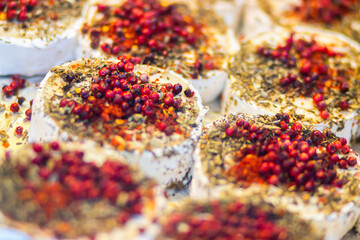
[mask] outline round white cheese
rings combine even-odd
[[[219,30],[212,28],[208,28],[205,33],[211,35],[222,49],[221,50],[225,55],[219,70],[210,70],[206,72],[205,76],[200,76],[196,79],[188,78],[199,92],[204,102],[205,103],[209,103],[217,99],[222,92],[226,81],[228,78],[228,73],[226,72],[227,66],[227,55],[233,54],[239,50],[239,45],[234,33],[234,30],[230,28],[225,31],[225,33],[220,33]],[[76,51],[76,59],[95,57],[100,57],[106,55],[101,50],[92,48],[89,34],[80,34],[78,42],[80,43]],[[97,7],[98,1],[93,1],[89,6],[86,12],[84,23],[87,23],[88,26],[92,26],[94,22],[101,20],[101,14],[97,12]],[[197,52],[194,50],[183,53],[187,60],[184,62],[177,62],[176,65],[193,64],[197,57]],[[114,2],[109,0],[105,2],[111,6],[117,6],[121,4],[120,2]],[[112,44],[112,39],[108,39],[104,41]],[[189,6],[193,9],[197,8],[194,6]],[[224,13],[224,10],[218,10]],[[173,1],[176,2],[183,2],[181,1]]]
[[[150,81],[157,79],[164,83],[169,82],[173,84],[180,82],[184,90],[188,87],[196,93],[193,98],[197,99],[195,103],[199,109],[199,113],[196,120],[197,126],[193,128],[189,139],[186,139],[180,144],[171,145],[171,142],[163,148],[154,148],[150,150],[138,151],[116,151],[108,143],[103,146],[104,151],[111,151],[115,154],[123,155],[130,163],[139,165],[140,169],[145,172],[148,176],[152,177],[162,184],[167,185],[174,182],[182,181],[191,168],[193,163],[193,153],[197,141],[201,131],[202,124],[202,120],[207,110],[202,106],[202,102],[199,94],[189,82],[173,72],[159,69],[159,73],[154,74],[150,74]],[[46,142],[60,139],[64,141],[75,140],[83,141],[90,148],[98,144],[95,140],[79,139],[77,136],[71,135],[59,128],[55,120],[45,113],[45,95],[51,96],[61,89],[61,85],[60,81],[64,83],[60,78],[58,85],[49,86],[48,81],[53,74],[52,72],[49,72],[41,83],[32,107],[32,119],[29,132],[29,142]],[[149,73],[156,68],[143,65],[135,66],[135,71],[145,72]],[[78,62],[71,62],[63,66],[69,66]],[[189,101],[184,96],[183,101]],[[152,141],[156,141],[155,137]]]
[[[226,83],[222,105],[222,113],[245,113],[253,115],[264,114],[269,115],[273,115],[279,112],[286,112],[295,111],[298,115],[302,115],[306,118],[302,121],[308,121],[313,123],[314,128],[321,130],[329,127],[337,136],[346,138],[349,141],[357,138],[360,134],[360,120],[359,109],[340,110],[336,108],[332,110],[333,116],[339,117],[339,120],[330,118],[326,120],[322,119],[319,114],[319,110],[315,107],[311,97],[302,97],[291,99],[291,105],[288,104],[286,94],[281,94],[273,96],[265,92],[261,94],[266,100],[257,101],[252,93],[253,90],[244,88],[237,90],[232,89],[233,83],[241,84],[241,79],[231,74],[230,80]],[[310,39],[311,36],[316,36],[316,40],[321,43],[333,45],[335,50],[340,52],[353,51],[360,51],[360,45],[343,35],[324,30],[313,28],[299,27],[294,29],[296,36],[301,36]],[[285,40],[289,36],[290,32],[281,28],[277,28],[272,31],[267,31],[260,33],[249,35],[244,41],[254,47],[262,45],[265,42],[271,44],[272,47],[276,47],[278,43]],[[359,63],[355,61],[349,63],[353,68],[359,68]],[[246,100],[242,97],[245,95],[253,96],[254,100]],[[260,80],[253,86],[255,90],[260,89]]]
[[[45,35],[43,36],[39,36],[41,26],[31,26],[24,30],[16,26],[11,26],[15,29],[10,29],[5,31],[4,22],[0,22],[3,28],[0,32],[0,75],[5,75],[18,74],[27,76],[31,76],[45,74],[54,66],[75,59],[75,53],[77,45],[77,35],[83,23],[83,16],[77,16],[73,17],[69,16],[69,19],[56,21],[52,24],[46,23],[47,27],[51,27],[51,33],[40,33]]]
[[[360,197],[355,197],[342,206],[338,211],[328,212],[328,210],[319,206],[320,198],[316,196],[300,194],[291,191],[292,194],[284,195],[284,190],[272,185],[251,184],[249,188],[243,188],[237,187],[225,181],[217,184],[211,182],[210,178],[205,171],[203,166],[204,162],[202,163],[200,145],[203,140],[201,139],[195,154],[195,162],[193,170],[193,179],[190,186],[190,196],[195,199],[212,199],[224,195],[236,194],[240,196],[246,196],[250,197],[254,195],[260,195],[265,201],[277,206],[281,206],[290,212],[309,222],[315,231],[323,235],[325,240],[336,240],[340,239],[354,226],[360,215]],[[341,172],[347,171],[359,180],[359,173],[360,159],[357,153],[351,151],[351,155],[357,159],[357,166],[347,170],[341,170]],[[213,123],[209,124],[204,128],[202,136],[208,135],[214,127],[222,122],[226,121],[226,115]],[[238,116],[244,119],[251,119],[252,115],[244,115],[242,114]],[[344,193],[344,189],[338,189],[340,196]],[[218,153],[224,157],[222,153]]]
[[[158,236],[160,229],[160,225],[153,221],[158,215],[160,212],[164,211],[166,205],[166,201],[162,195],[162,189],[156,186],[153,188],[154,196],[154,200],[145,200],[148,201],[144,205],[142,214],[132,216],[123,226],[115,228],[109,232],[100,231],[93,237],[82,236],[74,238],[74,240],[86,240],[90,239],[101,240],[107,239],[111,240],[124,239],[132,239],[137,240],[154,239],[157,234]],[[0,211],[0,224],[5,228],[0,230],[0,232],[5,231],[9,231],[9,227],[17,229],[17,231],[13,231],[11,236],[18,240],[28,239],[27,233],[33,239],[56,239],[55,234],[48,229],[26,222],[19,222],[6,216]],[[89,148],[86,144],[82,144],[78,142],[66,143],[61,142],[60,146],[62,150],[70,151],[84,151],[84,162],[92,162],[99,166],[101,166],[106,160],[127,161],[122,157],[114,157],[114,153],[110,151],[105,151],[100,147],[96,146],[96,147]],[[11,158],[21,159],[19,161],[26,161],[36,156],[36,155],[32,149],[32,145],[29,144],[16,151],[11,151],[10,154]],[[142,228],[142,232],[138,230]]]

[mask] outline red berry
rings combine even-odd
[[[142,89],[141,90],[141,94],[144,95],[150,95],[151,92],[149,88],[144,88]]]
[[[31,119],[32,111],[31,109],[27,109],[25,112],[26,117],[29,121]]]
[[[244,125],[245,121],[243,119],[239,119],[236,121],[236,125],[239,127],[242,127]]]
[[[81,113],[83,109],[83,106],[81,105],[77,105],[73,108],[72,113],[77,115]]]
[[[329,143],[328,145],[327,143],[326,150],[327,152],[331,154],[334,154],[337,150],[334,144]]]
[[[13,95],[13,91],[11,87],[10,86],[6,86],[3,88],[3,92],[7,97],[11,97]]]
[[[165,86],[168,91],[171,91],[173,89],[173,85],[170,83],[166,83]]]
[[[189,98],[194,96],[195,93],[189,88],[187,88],[184,92],[185,96]]]
[[[32,147],[34,152],[38,153],[42,152],[43,148],[41,144],[37,143],[34,143]]]
[[[302,130],[302,124],[298,122],[295,122],[291,128],[293,130],[298,134],[300,134],[300,133]]]
[[[349,157],[347,160],[347,164],[351,167],[355,167],[353,166],[357,165],[357,161],[355,157],[353,156]]]
[[[173,98],[171,97],[165,97],[164,102],[165,104],[170,106],[173,102]]]
[[[338,140],[333,143],[337,150],[341,149],[343,145],[342,145],[341,141]]]
[[[349,90],[349,86],[348,83],[344,82],[343,82],[340,87],[340,90],[343,92],[345,92]]]
[[[110,64],[109,66],[109,70],[112,71],[118,70],[117,69],[117,65],[115,64]]]
[[[157,46],[157,41],[155,39],[151,39],[149,40],[148,41],[148,47],[153,48]]]
[[[342,147],[341,152],[344,154],[348,154],[350,151],[350,147],[347,145],[346,145]]]
[[[51,149],[56,151],[59,150],[60,146],[59,142],[55,141],[51,142],[50,145]]]
[[[98,71],[99,76],[104,77],[110,73],[110,70],[108,68],[104,67],[103,68],[99,70],[99,73]]]
[[[124,69],[126,72],[129,72],[133,71],[134,67],[134,64],[130,62],[129,62],[125,64]]]
[[[280,81],[280,85],[284,87],[288,86],[291,82],[289,78],[287,77],[283,77],[285,78],[281,78]]]
[[[342,160],[339,161],[339,166],[341,169],[345,169],[347,166],[347,161],[346,161],[342,159]]]
[[[41,167],[38,171],[38,175],[42,178],[44,179],[48,179],[50,176],[51,175],[51,171],[49,169],[45,167]]]
[[[343,183],[341,179],[334,179],[331,184],[336,187],[341,188],[343,185]]]
[[[110,100],[114,99],[115,95],[114,91],[110,90],[107,90],[105,94],[105,98],[109,99]]]
[[[277,175],[271,175],[268,179],[268,184],[275,185],[279,184],[280,181]]]
[[[182,89],[182,85],[179,83],[178,83],[174,85],[172,90],[175,96],[176,95],[178,94],[181,93]]]
[[[292,167],[290,170],[290,174],[292,177],[296,177],[299,173],[300,175],[300,172],[299,168],[295,166],[296,167]]]
[[[146,37],[142,35],[141,35],[137,37],[138,45],[142,45],[146,43]]]
[[[15,18],[17,14],[16,11],[17,10],[12,9],[8,11],[6,15],[6,18],[9,20],[11,20]]]
[[[165,122],[159,122],[158,124],[158,128],[162,131],[164,131],[166,129],[167,125]]]
[[[321,101],[317,103],[317,108],[321,111],[326,109],[327,107],[326,103],[324,102],[326,101]]]
[[[340,106],[341,110],[347,110],[349,107],[349,103],[346,101],[340,101],[339,104],[339,108]]]
[[[225,131],[227,136],[229,136],[230,137],[234,135],[235,131],[233,127],[228,127]]]
[[[15,133],[18,135],[22,135],[23,131],[23,127],[22,126],[18,126],[15,130]]]
[[[320,169],[318,170],[317,170],[315,174],[316,178],[321,179],[321,180],[325,178],[325,174],[324,170]]]
[[[29,0],[29,4],[31,7],[35,7],[38,3],[38,0]]]
[[[306,183],[305,183],[304,187],[305,191],[312,191],[314,188],[314,181],[311,180],[309,181]]]
[[[154,113],[154,112],[153,108],[148,105],[144,105],[142,108],[142,109],[145,114],[145,115],[150,116]]]
[[[133,94],[131,92],[127,91],[126,91],[122,93],[121,96],[124,100],[128,102],[132,100],[133,96]]]
[[[264,162],[260,165],[259,172],[263,174],[264,174],[268,173],[271,169],[271,167],[270,167],[268,162]]]
[[[181,99],[175,99],[173,102],[173,106],[176,108],[180,108],[182,100],[181,102]]]
[[[339,160],[339,156],[337,154],[333,154],[330,156],[330,160],[329,158],[330,162],[332,162],[334,164],[336,164]]]
[[[17,8],[17,3],[14,1],[9,1],[8,3],[8,7],[9,9],[13,9]]]
[[[12,103],[10,107],[10,110],[15,113],[16,112],[18,112],[20,108],[19,109],[19,104],[17,103]]]
[[[111,50],[111,54],[116,55],[120,52],[120,50],[119,46],[115,45],[116,46],[112,46]]]
[[[149,81],[149,75],[145,73],[142,73],[139,78],[141,82],[146,83],[150,82]]]
[[[328,120],[329,114],[326,110],[320,112],[320,117],[326,120],[327,118]]]
[[[281,121],[280,124],[280,128],[284,131],[288,128],[288,124],[284,121]]]
[[[323,95],[319,94],[315,94],[312,98],[313,98],[313,100],[315,103],[316,104],[321,101],[323,100]]]
[[[62,99],[59,104],[62,108],[63,107],[67,106],[68,102],[66,99]]]
[[[300,161],[305,162],[309,160],[309,158],[308,154],[304,153],[301,153],[299,156]]]
[[[99,4],[98,3],[97,8],[99,12],[103,12],[107,10],[108,8],[108,6],[104,4]]]
[[[18,16],[18,20],[21,21],[26,21],[27,19],[27,14],[26,10],[22,10],[22,12],[21,10]]]
[[[289,120],[290,117],[288,113],[283,113],[282,115],[282,119],[286,122],[287,122],[288,124]]]
[[[157,102],[158,101],[160,97],[159,93],[155,92],[153,92],[150,94],[150,98],[153,102]]]
[[[301,66],[300,71],[302,74],[308,74],[310,72],[311,68],[311,63],[309,62],[303,62],[305,63]]]

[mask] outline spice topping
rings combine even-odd
[[[360,40],[360,32],[358,27],[358,23],[360,19],[359,9],[360,5],[360,1],[358,0],[300,0],[295,3],[290,1],[262,0],[258,0],[261,8],[265,12],[271,17],[273,21],[279,24],[292,27],[301,24],[311,25],[325,29],[330,29],[335,32],[340,32],[358,41]]]
[[[22,22],[28,20],[28,18],[32,18],[28,15],[32,15],[34,10],[37,6],[39,4],[38,0],[1,0],[0,3],[0,15],[5,15],[5,17],[5,19],[10,21],[15,19]],[[51,1],[49,1],[43,1],[43,3],[47,3]],[[4,16],[0,16],[3,18]]]
[[[351,13],[358,11],[358,7],[360,6],[360,1],[358,0],[319,0],[315,1],[311,0],[302,0],[299,6],[294,7],[294,13],[300,16],[303,21],[314,22],[319,22],[329,24],[333,24],[341,20],[345,16]]]
[[[2,29],[3,36],[13,36],[17,34],[22,37],[40,38],[43,37],[51,39],[53,38],[55,34],[73,24],[74,18],[79,16],[81,13],[82,7],[85,1],[83,0],[76,0],[72,1],[66,0],[55,0],[57,1],[49,0],[0,0],[0,25]],[[13,31],[18,31],[18,33],[14,33]]]
[[[338,138],[328,130],[321,131],[312,129],[300,123],[297,118],[291,117],[286,112],[272,117],[261,116],[250,119],[229,115],[228,120],[214,126],[212,130],[204,133],[204,138],[201,142],[202,157],[203,165],[208,175],[214,177],[214,181],[220,183],[224,180],[247,188],[252,183],[276,185],[284,189],[291,189],[300,191],[317,192],[321,186],[327,188],[333,187],[340,188],[347,184],[357,184],[355,179],[339,173],[339,169],[347,169],[351,171],[357,168],[357,159],[349,147],[345,138]]]
[[[100,50],[104,53],[117,56],[123,54],[130,54],[133,56],[145,56],[143,63],[150,63],[160,67],[169,68],[173,68],[179,72],[195,79],[209,70],[219,69],[223,62],[223,57],[216,52],[221,52],[219,45],[206,29],[204,15],[197,18],[193,17],[196,13],[192,13],[184,6],[177,4],[172,4],[166,5],[157,0],[145,1],[126,0],[121,6],[112,6],[101,3],[97,5],[97,11],[101,18],[85,24],[82,30],[83,34],[89,35],[91,48]],[[195,57],[190,57],[185,55],[193,55],[192,51],[196,51]],[[214,19],[214,14],[207,13],[207,18],[211,15]]]
[[[296,239],[301,233],[302,239],[317,239],[317,235],[311,235],[308,225],[286,212],[274,208],[263,202],[257,206],[253,203],[248,203],[238,200],[228,198],[224,200],[212,200],[209,202],[189,202],[180,210],[172,211],[163,226],[163,236],[170,239],[241,239]]]
[[[359,74],[357,64],[358,58],[349,51],[356,51],[345,44],[327,44],[317,41],[319,37],[300,34],[292,34],[287,38],[278,43],[276,47],[270,46],[270,42],[263,42],[262,46],[253,47],[249,46],[245,43],[243,49],[231,65],[231,71],[241,79],[242,83],[238,82],[232,82],[232,88],[244,93],[242,96],[247,100],[251,100],[256,97],[258,102],[265,100],[279,104],[285,104],[290,107],[302,108],[319,116],[324,120],[328,119],[332,121],[336,121],[343,118],[343,111],[352,109],[357,110],[360,104],[358,100],[359,84]],[[312,104],[318,111],[307,110],[308,107],[300,106],[295,106],[294,98],[301,99],[312,99]],[[249,85],[249,89],[245,88],[246,92],[240,88],[244,89],[244,85]],[[350,52],[338,51],[336,49],[342,50],[346,49]]]
[[[5,215],[16,221],[34,223],[41,227],[49,228],[58,237],[72,238],[85,235],[94,236],[99,230],[100,225],[102,231],[107,231],[124,224],[135,215],[141,214],[146,201],[152,198],[152,190],[153,182],[143,177],[136,171],[120,161],[107,160],[101,164],[97,164],[85,160],[85,153],[80,150],[65,150],[57,141],[46,145],[34,144],[25,148],[31,153],[18,154],[7,158],[0,168],[0,177],[2,182],[0,204]]]
[[[148,142],[144,138],[157,138],[165,144],[168,138],[172,139],[177,142],[190,136],[192,128],[196,126],[197,113],[199,110],[196,104],[197,99],[193,95],[185,96],[182,84],[169,82],[159,74],[159,78],[155,79],[151,78],[151,73],[139,72],[133,68],[140,62],[140,58],[133,58],[121,57],[119,61],[106,64],[90,60],[85,62],[84,66],[74,65],[73,70],[67,70],[60,67],[53,70],[55,74],[54,79],[59,76],[64,80],[63,93],[52,96],[48,106],[50,113],[66,131],[78,134],[77,126],[88,129],[82,135],[101,141],[110,141],[111,145],[123,149],[132,141],[142,144]],[[152,74],[158,74],[158,69]],[[81,74],[80,69],[85,70]],[[160,142],[152,142],[155,144]]]

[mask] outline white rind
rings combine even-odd
[[[209,179],[204,172],[201,161],[200,152],[200,145],[195,152],[195,160],[192,177],[193,177],[190,187],[190,197],[201,200],[202,199],[212,199],[218,197],[227,193],[250,196],[256,194],[263,194],[265,201],[271,203],[275,206],[281,206],[303,219],[310,222],[314,230],[323,235],[325,240],[336,240],[340,239],[353,227],[360,216],[360,210],[359,206],[360,202],[360,197],[356,198],[355,202],[351,201],[344,206],[339,212],[334,212],[328,213],[316,206],[319,200],[317,197],[311,197],[309,203],[305,203],[300,196],[286,197],[288,196],[282,196],[282,190],[274,186],[270,186],[266,191],[266,195],[260,185],[253,185],[247,189],[243,188],[237,188],[231,184],[212,186]],[[211,129],[214,124],[208,124],[205,129]],[[358,165],[360,160],[357,154],[354,154],[358,161]],[[220,122],[223,118],[217,121]]]
[[[195,92],[194,96],[198,99],[196,103],[200,111],[197,120],[198,126],[192,130],[191,137],[180,144],[163,148],[157,148],[150,151],[146,150],[142,152],[137,152],[117,151],[107,144],[103,145],[103,151],[125,156],[130,164],[138,165],[143,172],[149,176],[155,178],[161,185],[168,185],[174,182],[181,182],[192,167],[193,163],[193,153],[197,141],[201,132],[202,124],[202,120],[207,111],[202,105],[202,102],[199,93],[185,79],[171,71],[160,70],[165,80],[167,75],[171,77],[169,81],[173,83],[178,82],[182,83],[183,87],[187,85]],[[79,139],[75,136],[71,136],[66,132],[62,131],[51,117],[45,114],[44,99],[44,87],[52,74],[50,71],[41,83],[38,91],[33,103],[32,110],[32,119],[29,132],[29,142],[47,142],[60,139],[61,141],[78,140],[83,141],[90,149],[98,144],[94,141],[85,139]],[[150,79],[159,77],[159,74],[153,74]],[[146,69],[149,67],[142,65]]]
[[[360,116],[359,111],[350,109],[345,111],[334,110],[338,116],[342,115],[344,120],[344,128],[338,130],[338,123],[333,122],[329,119],[324,121],[319,115],[319,111],[314,107],[312,98],[309,97],[305,98],[297,98],[292,102],[295,106],[295,112],[299,115],[304,115],[305,117],[304,121],[314,121],[313,127],[316,129],[321,130],[328,128],[338,136],[346,138],[349,142],[360,136]],[[235,76],[231,75],[225,86],[224,94],[222,105],[222,113],[226,114],[229,113],[244,113],[252,115],[257,115],[261,114],[266,115],[274,115],[280,112],[286,112],[294,108],[291,106],[286,106],[283,104],[273,104],[270,102],[270,107],[265,107],[254,101],[245,101],[240,95],[240,93],[231,89],[232,82],[241,81],[241,79],[237,79]],[[331,43],[335,41],[339,41],[348,44],[358,51],[360,52],[360,45],[354,41],[341,34],[315,28],[301,27],[296,27],[293,31],[303,34],[316,34],[317,37],[321,38],[319,42],[326,43]],[[250,35],[244,39],[244,42],[249,41],[256,46],[260,45],[265,40],[276,46],[277,43],[288,36],[288,32],[279,27],[270,31],[258,32]]]
[[[227,66],[227,59],[225,57],[221,67],[219,70],[212,70],[207,72],[206,77],[199,76],[197,79],[189,79],[199,92],[204,103],[209,103],[215,101],[223,91],[225,83],[228,78],[228,73],[226,72]],[[78,41],[78,46],[76,50],[76,59],[84,58],[99,57],[106,55],[97,49],[92,49],[90,45],[91,41],[88,35],[79,34]],[[219,45],[224,47],[224,54],[229,55],[236,53],[240,47],[234,33],[234,29],[229,28],[224,34],[215,34],[216,41],[219,42]],[[96,6],[97,0],[94,0],[89,6],[86,12],[84,23],[91,22],[98,18],[96,14],[97,11]],[[225,10],[230,8],[234,3],[236,6],[236,11],[241,10],[242,4],[242,0],[234,0],[236,3],[225,2],[231,6],[224,6],[224,9],[216,9],[222,13],[222,17],[224,18]],[[187,56],[187,63],[193,63],[196,59],[196,51],[183,54]],[[119,5],[121,2],[114,2],[110,0],[105,1],[109,4]],[[235,17],[235,13],[229,14],[229,18]],[[195,6],[191,6],[191,8],[196,8]],[[113,41],[108,40],[110,44]],[[220,2],[216,4],[221,4]]]
[[[3,38],[0,41],[0,75],[4,75],[19,74],[27,76],[39,75],[45,73],[54,66],[74,59],[75,57],[74,52],[76,48],[76,31],[72,30],[68,30],[61,36],[58,39],[48,42],[38,39],[32,40],[27,39]]]

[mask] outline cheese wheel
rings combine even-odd
[[[40,1],[26,1],[25,5],[19,4],[14,10],[7,6],[0,13],[5,18],[0,20],[0,75],[4,75],[17,74],[29,76],[37,75],[46,73],[54,66],[70,60],[74,60],[77,43],[77,34],[82,24],[81,16],[85,0],[79,0],[70,1],[66,0],[54,1],[42,0]],[[5,3],[10,5],[10,2]]]
[[[76,140],[82,141],[90,146],[101,145],[105,150],[126,156],[130,163],[139,165],[141,170],[161,183],[166,185],[175,182],[182,182],[193,165],[193,152],[201,130],[203,118],[206,110],[202,105],[200,96],[190,83],[175,73],[154,67],[133,64],[129,59],[122,60],[86,59],[68,63],[54,68],[49,72],[41,83],[32,107],[33,114],[29,134],[29,141]],[[137,65],[127,73],[124,67]],[[137,58],[130,58],[131,61],[137,61]],[[106,75],[100,76],[105,69]]]
[[[116,56],[126,54],[142,57],[145,64],[149,63],[156,66],[174,70],[190,80],[199,91],[204,102],[214,101],[221,93],[228,75],[226,71],[227,65],[227,55],[236,52],[238,48],[238,44],[234,36],[233,30],[228,28],[221,18],[210,9],[199,8],[196,4],[189,4],[184,1],[175,1],[175,3],[155,0],[137,2],[129,0],[127,1],[93,1],[89,6],[86,13],[85,22],[80,37],[77,57],[97,57],[105,55]]]
[[[318,233],[324,235],[324,239],[339,239],[353,227],[360,214],[359,203],[359,156],[346,144],[346,139],[337,137],[327,129],[323,131],[315,130],[295,116],[285,113],[274,116],[260,115],[254,116],[241,114],[237,115],[228,115],[207,126],[204,130],[199,144],[190,191],[192,197],[200,199],[211,199],[222,194],[229,194],[236,192],[250,196],[261,195],[266,202],[286,209],[311,224]]]
[[[26,145],[19,151],[8,153],[0,166],[1,172],[0,177],[3,183],[1,191],[0,206],[0,219],[2,226],[13,228],[21,231],[14,235],[24,240],[24,232],[34,239],[52,239],[56,238],[79,239],[134,239],[149,238],[158,232],[158,227],[153,222],[158,206],[156,199],[156,184],[153,180],[146,177],[137,169],[126,164],[125,158],[106,154],[98,148],[90,149],[80,143],[66,143],[53,142],[48,144],[35,143]]]
[[[242,50],[232,60],[230,64],[231,77],[226,86],[221,110],[225,113],[233,113],[264,114],[273,115],[279,112],[292,112],[305,117],[304,121],[310,121],[316,129],[329,128],[339,136],[344,137],[349,141],[359,137],[359,106],[358,95],[359,90],[358,71],[359,62],[358,53],[360,49],[358,44],[342,35],[318,29],[298,27],[292,31],[281,28],[249,36],[242,44]]]

